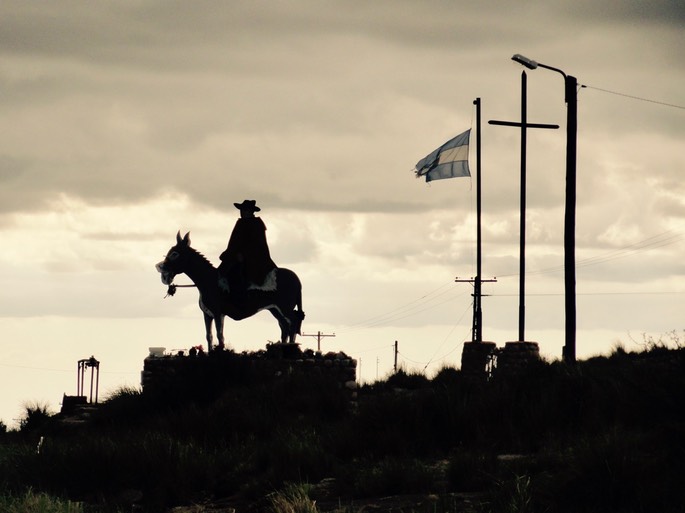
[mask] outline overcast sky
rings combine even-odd
[[[304,286],[305,333],[337,334],[322,341],[324,350],[341,350],[361,360],[361,377],[366,381],[385,376],[393,364],[392,344],[398,339],[402,365],[431,373],[443,365],[459,365],[463,341],[471,339],[471,288],[453,279],[475,275],[475,181],[467,177],[424,184],[413,176],[414,164],[445,141],[475,125],[473,99],[482,97],[483,274],[499,280],[484,287],[484,338],[502,344],[518,337],[519,129],[487,125],[487,119],[519,120],[522,67],[510,60],[515,52],[561,69],[579,79],[578,136],[577,267],[579,357],[608,352],[619,341],[634,349],[646,333],[657,337],[675,330],[684,339],[685,243],[685,53],[685,5],[680,1],[539,1],[535,2],[373,1],[192,2],[140,0],[31,2],[6,0],[0,6],[0,228],[2,232],[0,312],[1,370],[0,419],[11,426],[26,402],[46,403],[58,411],[62,394],[75,395],[77,360],[93,355],[101,361],[100,397],[123,385],[137,386],[148,346],[182,349],[205,342],[196,291],[184,289],[169,299],[154,267],[174,242],[176,231],[191,232],[192,244],[216,264],[238,214],[232,203],[254,198],[260,205],[274,261],[299,273]],[[560,358],[563,341],[563,238],[566,109],[561,75],[541,68],[528,72],[528,121],[559,124],[561,129],[528,131],[528,175],[526,340],[537,341],[548,359]],[[267,312],[245,321],[227,321],[226,337],[236,351],[259,349],[278,336],[278,326]],[[303,337],[303,347],[316,348],[314,337]]]

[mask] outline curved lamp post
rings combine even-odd
[[[565,303],[565,316],[566,320],[565,333],[565,345],[563,349],[563,358],[565,362],[572,363],[576,361],[576,305],[575,250],[575,219],[576,197],[576,164],[577,142],[577,79],[557,68],[540,63],[516,53],[511,59],[532,70],[539,67],[551,70],[561,74],[564,78],[565,90],[565,101],[567,105],[567,134],[566,157],[566,185],[564,235]]]

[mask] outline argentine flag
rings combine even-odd
[[[435,180],[459,177],[466,177],[470,176],[468,161],[469,142],[471,130],[469,129],[448,141],[417,163],[415,167],[415,171],[417,178],[425,176],[427,182]]]

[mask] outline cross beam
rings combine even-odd
[[[319,331],[315,334],[310,334],[302,333],[301,336],[305,336],[316,337],[317,339],[317,351],[321,352],[321,339],[327,337],[336,337],[335,333],[331,334],[325,334],[320,331]]]
[[[483,297],[481,285],[483,283],[497,283],[497,278],[487,279],[481,279],[479,275],[469,279],[461,279],[458,277],[455,278],[455,282],[474,283],[474,291],[472,295],[474,300],[473,308],[474,312],[472,323],[472,342],[482,342],[482,313],[481,298]]]
[[[558,129],[559,125],[550,124],[530,123],[527,122],[527,76],[525,71],[522,71],[521,80],[521,122],[490,120],[488,124],[504,126],[519,127],[521,131],[521,169],[520,173],[521,177],[520,194],[520,260],[519,283],[519,324],[518,341],[524,341],[525,321],[525,233],[526,185],[526,148],[527,144],[526,137],[528,128],[551,129]]]

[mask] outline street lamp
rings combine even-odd
[[[563,358],[565,362],[572,363],[576,361],[576,305],[575,250],[575,219],[576,197],[576,164],[577,142],[577,79],[565,73],[560,69],[537,62],[520,54],[515,54],[511,59],[532,70],[540,67],[560,73],[564,77],[565,91],[565,101],[567,105],[567,134],[566,157],[566,185],[564,235],[565,303],[565,315],[566,319],[565,336],[565,345],[563,349]]]

